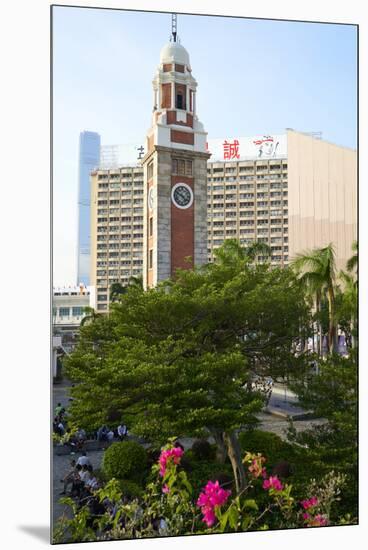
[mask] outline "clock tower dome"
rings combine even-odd
[[[206,149],[207,134],[197,116],[196,109],[196,99],[197,83],[192,74],[188,51],[177,41],[176,30],[176,16],[173,16],[173,31],[171,41],[161,50],[160,62],[153,80],[153,104],[152,125],[146,136],[146,153],[142,161],[144,172],[144,221],[143,280],[145,288],[154,286],[159,282],[173,276],[177,268],[187,269],[207,263],[207,160],[210,155]]]

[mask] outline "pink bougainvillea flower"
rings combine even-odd
[[[168,485],[166,484],[164,484],[162,488],[162,492],[166,494],[168,494],[170,491],[170,489]]]
[[[160,471],[159,472],[161,477],[164,477],[169,461],[176,465],[180,464],[181,457],[185,452],[179,447],[174,447],[174,448],[163,450],[160,455],[159,460]]]
[[[283,488],[283,486],[281,482],[277,477],[278,476],[270,476],[269,478],[264,480],[263,483],[263,487],[266,491],[267,490],[273,489],[277,491],[281,491]]]
[[[306,523],[306,527],[316,527],[327,526],[329,523],[328,518],[322,514],[318,514],[314,517],[308,513],[303,513],[303,515],[302,516]]]
[[[208,482],[202,491],[197,501],[197,506],[200,507],[203,515],[202,521],[206,523],[209,528],[215,523],[216,519],[215,509],[220,507],[225,504],[227,500],[231,493],[231,491],[221,488],[218,481],[213,482],[208,480]]]
[[[327,526],[328,524],[328,518],[320,514],[318,514],[313,518],[312,519],[310,523],[310,526]]]
[[[208,527],[212,527],[216,521],[216,516],[214,510],[211,508],[204,508],[202,509],[203,517],[202,521],[207,524]]]
[[[301,500],[301,504],[305,510],[307,510],[312,507],[316,506],[318,504],[318,500],[317,497],[311,497],[310,499],[306,499],[302,501]]]

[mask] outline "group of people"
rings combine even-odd
[[[123,441],[128,435],[128,428],[122,421],[116,428],[112,428],[105,425],[101,426],[97,431],[88,434],[83,428],[78,429],[75,433],[71,434],[67,443],[75,450],[81,450],[84,444],[87,439],[96,439],[101,442],[105,442],[109,443],[115,440]],[[53,432],[61,437],[71,432],[67,422],[67,413],[65,408],[59,402],[55,408],[55,411],[53,423]]]
[[[75,499],[78,506],[87,506],[90,512],[90,516],[87,521],[89,527],[94,527],[94,521],[107,512],[110,515],[112,524],[121,505],[130,504],[135,504],[134,520],[139,524],[143,518],[144,508],[144,504],[137,498],[130,498],[126,496],[122,496],[120,502],[114,504],[107,498],[101,500],[95,492],[102,487],[94,473],[92,464],[85,451],[77,460],[71,460],[70,469],[61,481],[63,484],[63,489],[59,495],[68,495]],[[145,527],[151,527],[153,531],[162,536],[167,535],[167,523],[163,517],[158,518],[151,516],[144,521]],[[127,518],[122,514],[119,518],[118,523],[121,527],[125,527]],[[109,530],[109,525],[107,525],[105,530]]]
[[[108,428],[105,424],[97,430],[97,440],[103,442],[103,441],[107,442],[111,442],[115,439],[122,441],[127,437],[128,431],[127,427],[124,423],[120,423],[118,427],[114,429],[115,428]]]
[[[70,485],[70,496],[77,498],[80,502],[93,495],[93,492],[99,488],[99,483],[93,471],[93,467],[89,458],[86,452],[82,452],[84,453],[79,457],[77,461],[74,459],[70,462],[71,467],[70,469],[61,481],[63,484],[63,491],[59,494],[64,495],[68,494],[68,488]]]
[[[55,408],[55,413],[53,423],[53,431],[60,436],[61,436],[65,435],[66,431],[66,411],[65,407],[62,406],[60,402],[59,402]]]
[[[70,469],[61,481],[63,484],[63,491],[59,494],[64,495],[68,494],[76,500],[78,507],[87,506],[90,514],[87,520],[87,525],[95,530],[98,524],[94,522],[107,513],[111,519],[102,530],[107,532],[111,527],[121,506],[128,504],[133,505],[134,512],[133,518],[120,513],[116,524],[122,528],[126,528],[133,519],[134,526],[132,535],[135,539],[135,528],[139,530],[143,528],[150,532],[160,536],[165,536],[169,535],[167,522],[164,517],[153,514],[145,515],[145,503],[137,497],[130,497],[126,495],[122,495],[120,501],[113,503],[107,498],[101,499],[97,492],[102,486],[94,473],[92,463],[86,452],[83,452],[77,461],[72,459]],[[127,433],[126,425],[122,424],[114,431],[118,436],[124,438]],[[102,426],[100,433],[104,434],[110,431],[106,426]],[[175,446],[184,449],[180,442],[176,441]]]

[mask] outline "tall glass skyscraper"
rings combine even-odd
[[[99,166],[100,158],[100,135],[95,132],[84,131],[80,133],[79,146],[79,179],[78,202],[78,240],[77,263],[77,284],[82,283],[88,286],[90,277],[90,173]]]

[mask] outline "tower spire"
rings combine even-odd
[[[177,40],[177,15],[176,13],[172,13],[172,34],[173,42],[176,42]]]

